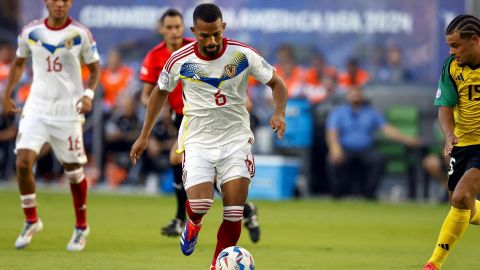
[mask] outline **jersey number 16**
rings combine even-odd
[[[60,72],[62,69],[62,65],[60,61],[59,62],[59,57],[57,57],[52,61],[50,56],[46,58],[47,64],[47,72]]]

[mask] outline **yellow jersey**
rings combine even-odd
[[[480,65],[474,66],[459,66],[454,57],[450,55],[444,63],[434,104],[438,106],[454,107],[455,130],[454,131],[455,136],[458,137],[458,144],[455,146],[464,146],[480,144]]]

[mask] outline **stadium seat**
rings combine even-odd
[[[416,196],[416,167],[419,161],[418,155],[412,155],[411,149],[409,149],[403,145],[381,136],[376,142],[376,146],[379,151],[385,155],[388,159],[386,170],[386,175],[406,175],[408,178],[409,192],[409,197],[411,198]],[[386,121],[398,129],[403,133],[413,136],[418,136],[420,132],[419,116],[420,116],[419,108],[412,105],[393,105],[385,110]]]

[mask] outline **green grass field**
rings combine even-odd
[[[431,253],[441,224],[448,209],[448,205],[406,204],[393,205],[354,201],[302,200],[277,202],[256,201],[259,207],[262,236],[259,244],[252,244],[245,229],[238,244],[248,249],[254,256],[257,269],[261,270],[324,269],[328,270],[347,269],[420,269]],[[0,269],[5,270],[15,269],[42,270],[58,269],[79,270],[97,269],[102,270],[192,269],[207,270],[209,266],[216,239],[216,231],[221,220],[221,202],[216,200],[213,208],[206,217],[196,252],[189,257],[184,257],[180,252],[178,238],[167,238],[160,235],[159,228],[170,220],[173,215],[175,204],[173,197],[155,197],[128,195],[91,194],[89,198],[89,222],[92,230],[86,250],[79,253],[70,253],[64,250],[73,230],[73,212],[69,193],[54,193],[42,190],[37,195],[39,214],[44,222],[44,231],[38,234],[26,250],[14,250],[13,245],[22,225],[23,217],[17,192],[13,190],[0,190]],[[471,226],[445,264],[444,269],[479,269],[478,252],[474,247],[480,237],[479,228]]]

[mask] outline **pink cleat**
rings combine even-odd
[[[427,262],[423,268],[423,270],[439,270],[439,268],[438,268],[431,262]]]

